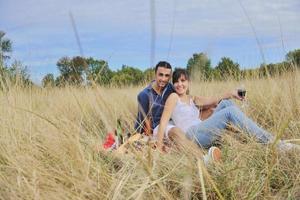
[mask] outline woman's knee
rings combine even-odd
[[[207,130],[199,128],[200,129],[189,130],[186,135],[188,139],[192,141],[202,148],[206,148],[210,146],[212,146],[211,145],[213,141],[213,134],[211,134],[211,130]]]
[[[204,148],[205,148],[205,149],[210,147],[211,145],[212,147],[213,141],[214,141],[212,137],[207,136],[205,137],[196,137],[192,139],[194,143],[196,143],[199,147]]]
[[[240,111],[238,107],[234,105],[232,106],[226,107],[225,110],[226,116],[229,121],[233,120],[234,119],[238,118]]]

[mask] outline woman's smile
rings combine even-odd
[[[174,87],[177,94],[186,94],[188,87],[189,83],[185,76],[182,75],[178,80],[178,81],[174,83]]]

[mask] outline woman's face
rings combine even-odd
[[[179,79],[173,84],[175,89],[176,93],[180,95],[185,94],[187,94],[188,89],[189,85],[189,82],[184,75],[181,75]]]

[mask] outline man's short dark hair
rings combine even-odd
[[[158,62],[158,63],[155,67],[155,74],[157,71],[158,67],[162,67],[165,68],[173,70],[172,69],[172,68],[170,64],[171,63],[169,63],[165,61],[162,61]]]

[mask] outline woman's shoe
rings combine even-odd
[[[295,144],[284,141],[280,141],[278,144],[278,147],[280,151],[299,151],[300,153],[300,145]]]
[[[208,152],[209,153],[203,156],[204,163],[206,166],[215,162],[217,162],[221,161],[221,150],[217,147],[213,146],[209,148]]]

